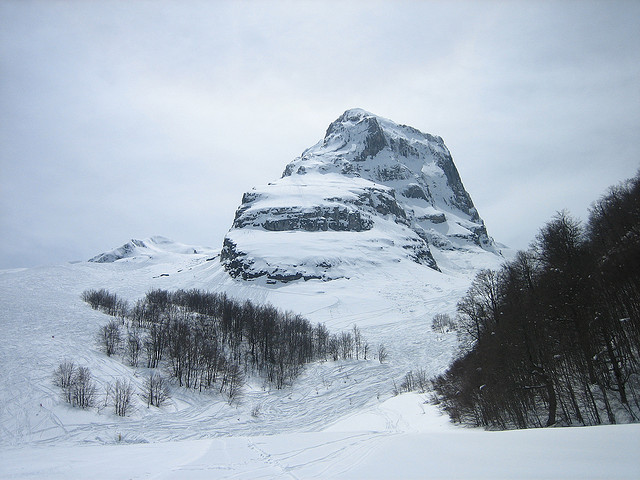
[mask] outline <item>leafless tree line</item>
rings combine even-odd
[[[82,297],[93,307],[116,316],[99,330],[98,341],[107,355],[120,354],[133,367],[144,361],[147,368],[165,367],[180,386],[202,390],[216,388],[232,401],[239,395],[246,375],[258,375],[279,389],[291,384],[307,363],[320,360],[360,359],[367,360],[372,356],[371,348],[356,325],[349,331],[332,335],[323,324],[313,325],[300,315],[281,311],[270,305],[256,305],[248,301],[238,302],[223,294],[207,292],[195,289],[172,291],[153,289],[131,307],[107,290],[89,290]],[[387,358],[386,349],[379,347],[378,354],[382,362]]]
[[[458,304],[455,325],[463,344],[463,355],[453,363],[449,370],[433,381],[437,397],[443,407],[457,421],[494,428],[518,428],[558,425],[589,425],[639,420],[640,416],[640,175],[612,189],[591,207],[588,224],[584,226],[565,212],[560,212],[541,229],[529,251],[521,252],[497,272],[485,270],[479,273],[466,295]]]

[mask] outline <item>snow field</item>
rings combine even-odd
[[[450,285],[433,285],[433,280],[444,276],[409,262],[400,265],[403,280],[387,286],[387,271],[360,279],[327,282],[313,281],[274,286],[261,282],[241,282],[230,279],[213,258],[214,251],[195,255],[168,253],[151,258],[131,258],[108,264],[82,263],[0,273],[2,320],[5,342],[0,351],[0,359],[7,372],[0,393],[1,444],[114,443],[119,435],[129,442],[148,442],[203,438],[222,435],[248,435],[317,430],[348,414],[392,396],[393,380],[399,380],[408,369],[424,368],[431,374],[442,370],[450,361],[454,337],[434,334],[430,328],[430,317],[445,305],[454,306]],[[134,411],[127,418],[118,418],[104,402],[105,385],[126,378],[139,390],[149,372],[143,368],[132,369],[118,358],[108,357],[99,349],[95,339],[99,327],[111,318],[93,310],[80,299],[81,292],[91,288],[105,288],[132,303],[152,288],[196,288],[224,291],[240,299],[248,298],[257,303],[269,302],[280,308],[302,313],[314,322],[324,322],[331,331],[349,330],[357,323],[370,346],[369,360],[318,363],[310,365],[292,387],[273,392],[257,378],[246,387],[241,406],[232,409],[216,392],[198,392],[175,388],[170,402],[161,409],[149,408],[136,395]],[[60,399],[59,389],[52,384],[52,372],[62,360],[72,360],[76,365],[89,367],[98,386],[97,408],[87,411],[72,408]],[[379,343],[384,343],[389,353],[389,361],[382,365],[373,358]],[[422,301],[417,303],[410,290],[420,283],[425,287]],[[458,281],[453,287],[462,289],[467,281]],[[258,406],[261,414],[254,417],[250,412]],[[405,335],[399,335],[398,321]]]
[[[558,479],[636,479],[640,469],[640,460],[637,455],[640,425],[627,425],[497,432],[486,432],[440,424],[430,405],[421,413],[422,398],[414,394],[406,394],[381,404],[385,416],[404,419],[414,426],[413,431],[368,429],[375,416],[354,418],[346,430],[247,437],[243,436],[221,437],[204,440],[125,445],[33,446],[0,450],[0,475],[4,478],[18,479],[47,478],[53,480],[73,478],[114,479],[183,479],[187,480],[244,478],[267,479],[291,478],[340,479],[424,479]]]
[[[263,280],[244,282],[233,280],[221,269],[213,251],[191,254],[158,250],[149,257],[128,258],[109,264],[84,263],[0,272],[0,322],[4,339],[0,347],[0,364],[4,369],[0,391],[0,478],[189,479],[252,478],[638,478],[640,426],[632,425],[505,432],[491,432],[455,427],[419,394],[392,395],[393,385],[409,370],[424,368],[430,376],[442,371],[450,362],[456,343],[454,334],[435,334],[429,326],[434,313],[454,311],[457,300],[466,289],[474,272],[462,273],[461,263],[476,268],[495,266],[495,255],[455,252],[455,259],[440,251],[438,259],[444,274],[407,261],[332,282],[311,281],[269,285]],[[382,365],[375,359],[311,363],[291,388],[270,391],[258,378],[250,381],[239,405],[231,407],[218,394],[173,388],[171,400],[162,409],[149,408],[136,396],[134,411],[126,418],[117,417],[110,406],[84,411],[66,405],[51,380],[52,372],[64,358],[90,368],[100,391],[105,384],[126,378],[139,388],[148,373],[145,368],[134,369],[98,350],[95,332],[111,318],[93,310],[79,298],[83,290],[102,287],[132,302],[152,288],[196,288],[225,292],[236,298],[265,303],[303,314],[313,322],[324,322],[331,331],[347,330],[358,324],[374,355],[380,342],[385,344],[390,358]]]

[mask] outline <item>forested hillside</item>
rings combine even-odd
[[[640,420],[640,172],[636,177],[615,187],[593,205],[586,226],[565,212],[560,212],[542,228],[528,251],[523,251],[497,271],[484,270],[478,274],[468,292],[458,304],[455,325],[463,341],[463,353],[445,373],[434,380],[437,399],[454,420],[472,425],[503,429],[559,425],[589,425],[635,421]]]

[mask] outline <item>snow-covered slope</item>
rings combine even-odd
[[[639,433],[637,425],[545,430],[541,432],[485,432],[451,426],[435,407],[425,404],[426,396],[413,394],[393,397],[394,384],[410,369],[422,368],[433,375],[449,364],[456,342],[454,334],[435,334],[429,326],[434,313],[452,311],[472,278],[475,267],[496,267],[500,257],[487,252],[440,252],[436,257],[443,273],[410,261],[328,282],[318,280],[270,284],[232,279],[215,259],[217,252],[167,244],[151,257],[145,252],[110,263],[87,262],[48,267],[0,271],[0,324],[2,328],[0,402],[0,478],[190,479],[205,478],[422,478],[426,475],[443,478],[634,478],[640,466],[634,449]],[[239,405],[230,406],[215,391],[200,392],[172,386],[171,399],[163,408],[148,408],[138,394],[134,395],[134,410],[124,418],[115,415],[103,395],[106,384],[127,379],[138,390],[149,372],[144,368],[131,368],[116,357],[108,357],[97,347],[96,331],[111,318],[90,308],[79,298],[84,289],[105,288],[132,302],[152,288],[201,288],[302,313],[311,320],[324,322],[332,332],[358,325],[370,345],[386,344],[389,360],[381,365],[377,360],[324,362],[309,365],[291,388],[270,391],[266,384],[249,382]],[[85,411],[68,406],[52,382],[52,371],[65,358],[90,369],[100,391],[97,408]]]
[[[282,178],[245,194],[230,231],[225,239],[221,259],[230,275],[248,280],[263,276],[272,281],[345,278],[362,269],[383,268],[392,263],[410,261],[439,270],[433,251],[498,252],[462,183],[451,156],[442,139],[376,116],[363,110],[353,109],[346,112],[329,126],[324,139],[287,165]]]
[[[456,428],[446,425],[420,396],[410,394],[382,402],[376,411],[367,413],[373,422],[363,418],[353,419],[353,429],[346,430],[261,436],[239,436],[150,444],[60,446],[11,448],[0,450],[0,476],[17,480],[40,478],[51,480],[85,479],[104,480],[139,479],[160,480],[274,479],[338,479],[365,480],[412,479],[464,480],[529,479],[536,480],[637,479],[640,463],[637,448],[640,425],[613,425],[594,427],[495,432]],[[402,429],[406,421],[412,427],[407,430]]]
[[[317,280],[272,285],[230,278],[217,260],[215,252],[167,242],[151,258],[145,249],[137,255],[109,263],[86,262],[57,266],[0,272],[0,314],[3,336],[0,358],[4,373],[0,397],[1,444],[80,442],[113,443],[119,434],[134,442],[197,438],[233,434],[242,435],[317,430],[326,427],[340,418],[391,396],[394,382],[410,369],[423,368],[434,374],[446,367],[453,353],[456,336],[435,334],[429,327],[434,313],[453,310],[457,299],[467,287],[474,271],[442,273],[414,262],[391,263],[383,269],[375,270],[328,282]],[[174,388],[171,404],[163,409],[148,409],[140,397],[135,399],[136,410],[125,419],[115,417],[110,408],[88,412],[72,409],[60,399],[59,390],[52,385],[52,372],[61,361],[68,359],[90,368],[100,389],[118,379],[129,379],[139,388],[148,373],[145,369],[130,368],[117,358],[107,357],[98,347],[96,337],[99,327],[107,323],[110,317],[92,309],[80,299],[84,290],[105,288],[132,303],[152,288],[177,289],[195,288],[226,293],[240,300],[248,299],[259,304],[270,303],[282,309],[301,313],[313,322],[324,322],[332,332],[350,329],[356,323],[374,350],[380,342],[386,345],[390,358],[384,365],[376,361],[328,362],[309,366],[291,389],[269,392],[260,384],[248,385],[241,406],[231,409],[219,395]],[[483,266],[496,266],[500,259],[495,254],[485,253]],[[260,418],[251,417],[251,410],[257,405],[262,406]],[[478,254],[469,254],[477,265]],[[447,257],[438,260],[446,266]]]

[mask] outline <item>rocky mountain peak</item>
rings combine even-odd
[[[352,109],[345,112],[329,126],[323,140],[307,150],[286,167],[283,176],[317,171],[321,173],[335,172],[350,176],[357,176],[398,189],[400,193],[407,192],[409,198],[422,198],[438,209],[454,208],[467,215],[472,222],[482,222],[469,195],[463,185],[450,153],[441,137],[423,133],[412,127],[401,125],[361,109]]]
[[[377,263],[376,255],[361,255],[373,245],[380,258],[387,256],[406,259],[439,269],[430,249],[465,250],[477,248],[495,252],[495,246],[463,185],[450,153],[441,137],[423,133],[412,127],[399,124],[361,109],[349,109],[330,124],[323,139],[287,165],[280,180],[246,193],[223,247],[221,258],[230,274],[247,279],[265,276],[274,281],[316,278],[326,280],[350,275],[346,264]],[[358,247],[347,251],[334,248],[340,231],[340,241]],[[294,239],[297,243],[283,256],[280,245]]]

